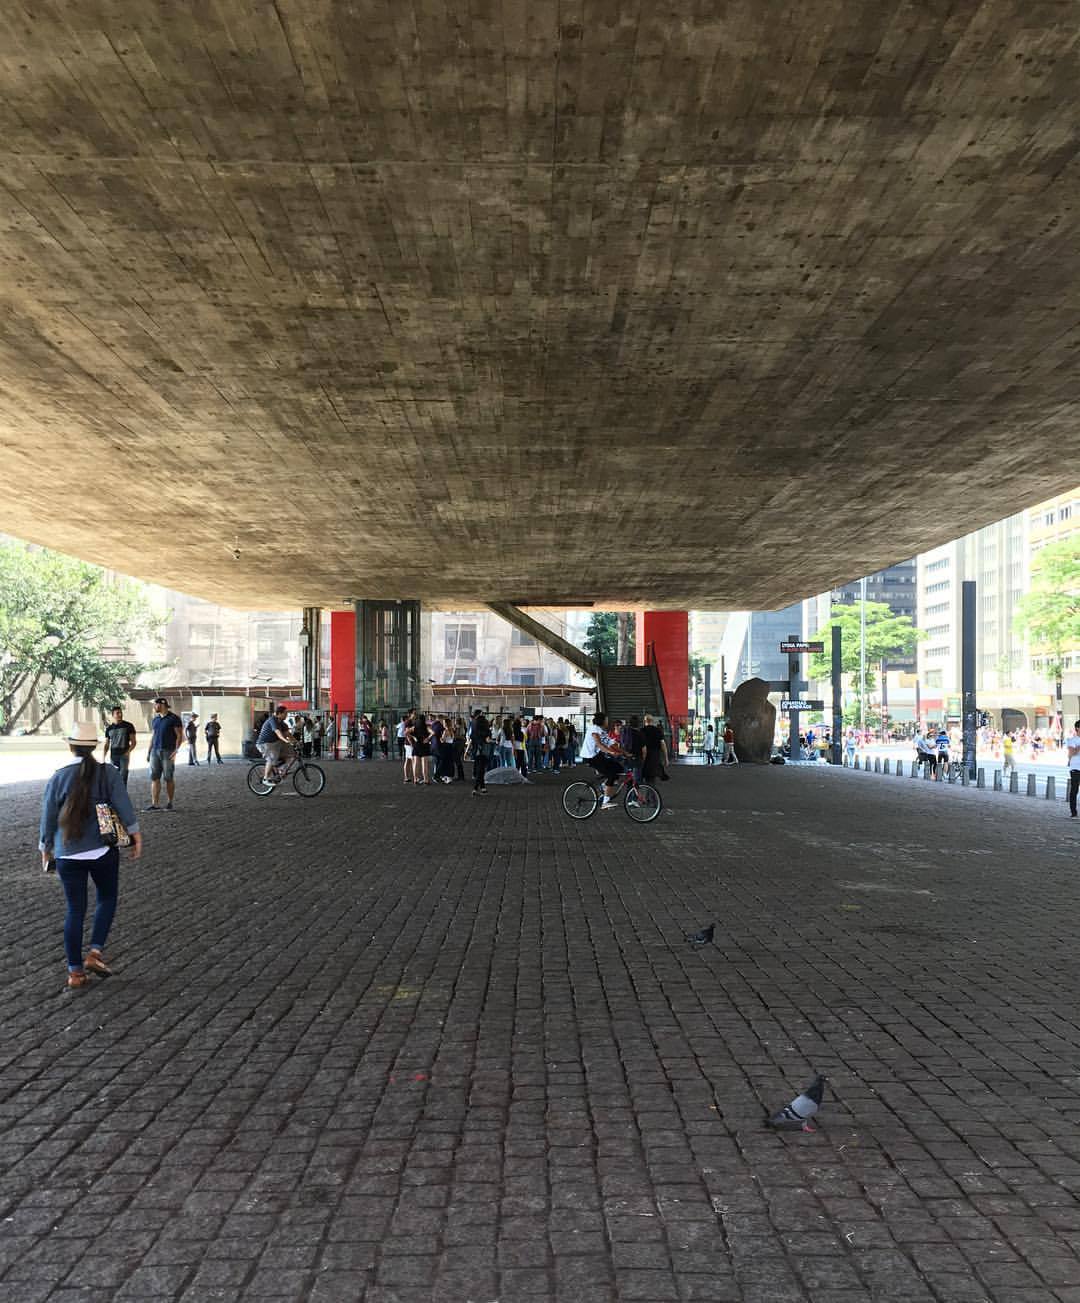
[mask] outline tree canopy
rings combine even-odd
[[[128,581],[111,581],[103,569],[51,551],[9,541],[0,543],[0,733],[9,734],[29,719],[34,701],[43,713],[35,729],[74,698],[103,710],[124,696],[124,687],[146,667],[130,658],[129,649],[134,640],[153,631],[160,623],[140,590]]]
[[[909,617],[895,614],[886,603],[866,602],[866,683],[868,691],[877,683],[873,668],[892,657],[911,655],[917,642],[927,637],[925,631],[916,628]],[[831,626],[838,624],[842,632],[841,668],[843,673],[858,675],[860,667],[861,625],[861,602],[848,605],[835,605],[827,623],[813,635],[813,641],[824,641],[825,651],[811,657],[809,671],[811,679],[828,679],[831,674]]]
[[[620,613],[609,611],[596,611],[591,616],[583,644],[583,649],[602,663],[610,665],[632,660],[635,653],[635,618],[632,612],[626,616],[626,647],[620,660],[619,633]]]
[[[1037,553],[1033,561],[1031,590],[1018,601],[1014,616],[1014,627],[1030,639],[1034,650],[1044,649],[1049,654],[1050,668],[1053,676],[1060,678],[1064,653],[1080,646],[1080,537],[1074,536],[1046,546]]]

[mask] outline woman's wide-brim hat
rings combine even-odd
[[[94,722],[85,721],[76,723],[66,739],[72,745],[92,748],[97,746],[100,742]]]

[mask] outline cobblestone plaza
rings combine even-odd
[[[0,1298],[14,1302],[305,1300],[373,1303],[718,1300],[734,1303],[863,1303],[887,1299],[1020,1303],[1080,1301],[1080,974],[1074,941],[1080,835],[1061,805],[825,768],[676,769],[658,822],[639,828],[617,811],[579,825],[562,814],[554,777],[473,799],[467,786],[402,790],[396,765],[337,763],[320,799],[248,796],[241,765],[180,773],[177,813],[144,815],[145,860],[125,869],[111,952],[117,975],[83,994],[64,994],[61,890],[35,867],[39,783],[7,788],[0,818],[8,925],[0,1032]],[[816,1133],[775,1135],[762,1122],[819,1069],[830,1078]],[[716,945],[695,951],[682,934],[715,919]]]

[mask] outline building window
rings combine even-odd
[[[526,633],[517,627],[513,627],[512,632],[511,642],[513,646],[519,646],[530,647],[536,645],[536,640],[530,635]]]
[[[459,667],[454,671],[453,682],[456,684],[475,684],[477,681],[477,672],[475,668],[465,668]]]
[[[947,579],[927,586],[925,592],[928,594],[945,591],[951,586],[951,580]]]
[[[1061,522],[1067,520],[1071,517],[1072,511],[1072,505],[1068,504],[1059,508],[1058,518]]]
[[[516,671],[512,671],[511,676],[511,683],[522,686],[534,686],[536,681],[535,672]]]
[[[950,646],[942,646],[925,649],[924,653],[925,659],[936,659],[948,656],[951,650]]]
[[[445,658],[450,659],[475,659],[477,643],[477,625],[447,625],[445,629]]]
[[[207,647],[212,646],[214,639],[214,626],[210,624],[202,624],[192,623],[189,627],[189,647]]]
[[[927,670],[923,677],[924,687],[940,689],[942,687],[943,677],[941,670]]]
[[[1043,523],[1048,526],[1052,526],[1055,522],[1054,512],[1052,510],[1045,513]]]
[[[948,567],[950,563],[950,558],[946,556],[938,559],[926,565],[925,569],[927,573],[937,572]]]
[[[926,631],[930,637],[941,637],[949,634],[951,629],[951,625],[947,623],[928,627]]]
[[[925,615],[928,616],[938,615],[947,612],[950,607],[950,603],[946,602],[936,604],[926,608]]]

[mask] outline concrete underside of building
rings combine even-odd
[[[215,600],[257,607],[342,606],[355,595],[465,604],[496,597],[520,603],[772,608],[887,565],[1060,491],[1075,477],[1080,331],[1075,127],[1080,81],[1072,9],[1059,3],[988,0],[929,6],[840,3],[648,6],[509,0],[497,7],[237,0],[222,8],[58,0],[5,16],[0,84],[0,420],[6,531]]]

